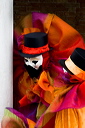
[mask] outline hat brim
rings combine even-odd
[[[73,75],[73,73],[66,67],[65,62],[67,60],[64,59],[62,59],[58,61],[63,68],[69,73]]]
[[[48,52],[48,51],[38,54],[26,54],[21,52],[23,51],[19,50],[19,54],[23,57],[31,58],[34,57],[41,55],[47,52]],[[49,51],[54,49],[51,47],[50,46]]]

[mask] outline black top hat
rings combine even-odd
[[[24,43],[20,45],[19,52],[21,56],[26,57],[30,57],[28,58],[33,57],[34,57],[42,54],[48,51],[49,51],[48,42],[48,38],[46,33],[40,32],[33,32],[35,33],[31,33],[24,35],[23,41],[24,39]]]
[[[85,50],[81,48],[76,48],[68,59],[66,60],[63,59],[59,60],[59,64],[60,63],[62,67],[64,67],[67,71],[68,72],[71,74],[77,75],[81,73],[81,72],[85,72]]]

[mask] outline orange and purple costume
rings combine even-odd
[[[10,117],[10,119],[12,114],[12,120],[14,116],[14,120],[18,123],[17,124],[21,122],[23,128],[85,128],[85,96],[84,91],[85,85],[85,81],[81,79],[82,80],[77,80],[77,82],[74,80],[75,76],[73,78],[69,77],[65,78],[65,75],[61,67],[58,62],[61,58],[68,58],[68,57],[73,51],[76,47],[79,47],[85,49],[85,45],[82,36],[73,28],[57,16],[54,14],[46,14],[34,12],[25,17],[15,29],[15,33],[14,38],[15,38],[14,45],[14,89],[18,88],[19,100],[20,105],[19,112],[16,110],[9,108],[8,107],[5,111],[5,115],[3,119],[6,118]],[[18,51],[17,53],[18,49],[16,42],[17,37],[31,32],[44,32],[48,34],[48,43],[52,48],[53,46],[53,50],[49,52],[49,56],[47,53],[46,56],[47,56],[46,61],[43,65],[43,71],[40,75],[38,79],[31,79],[29,75],[25,69],[23,67],[23,58],[19,56]],[[49,63],[45,63],[49,60]]]

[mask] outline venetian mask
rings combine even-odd
[[[30,58],[26,58],[25,56],[24,61],[25,63],[28,67],[28,65],[36,69],[37,71],[42,64],[43,62],[43,56],[41,55],[38,56]]]

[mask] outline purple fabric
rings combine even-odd
[[[59,107],[60,108],[56,108],[52,111],[56,112],[64,109],[71,108],[77,108],[75,109],[85,107],[85,101],[80,100],[78,95],[77,90],[79,85],[75,85],[66,95],[64,98],[63,102],[62,103]]]
[[[85,100],[82,100],[83,96],[82,98],[78,95],[78,91],[79,85],[75,85],[66,95],[64,99],[64,100],[61,105],[57,111],[59,111],[63,109],[70,108],[76,108],[76,109],[80,108],[85,107]]]
[[[30,119],[34,121],[35,123],[36,121],[36,114],[38,103],[32,103],[34,104],[30,104],[26,106],[20,108],[19,110],[25,117]]]
[[[21,113],[18,111],[12,108],[6,107],[6,109],[7,109],[11,112],[17,116],[22,119],[26,127],[27,128],[28,128],[28,125],[26,117]]]
[[[36,12],[32,12],[32,17],[33,27],[38,28],[44,26],[43,25],[44,20],[45,22],[45,18],[46,18],[48,14],[45,14]],[[40,28],[40,29],[41,29],[42,28]]]

